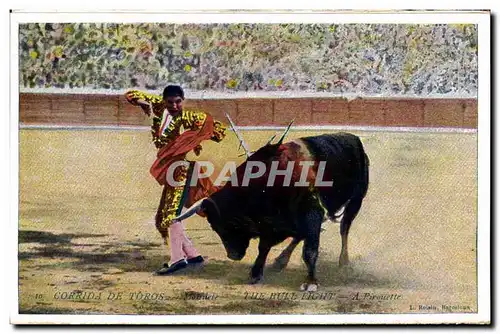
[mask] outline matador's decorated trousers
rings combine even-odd
[[[202,178],[198,179],[195,186],[190,186],[192,174],[195,168],[199,169],[199,173],[206,173],[205,167],[196,166],[196,162],[189,162],[189,166],[183,165],[176,168],[172,177],[180,186],[172,186],[167,183],[164,187],[158,210],[156,216],[156,226],[166,243],[170,243],[171,264],[183,259],[189,259],[200,255],[184,232],[183,223],[179,222],[173,223],[173,219],[180,214],[184,205],[190,206],[199,200],[210,195],[218,189],[209,178]],[[202,212],[198,214],[204,216]]]
[[[194,165],[194,162],[190,162],[189,167],[182,165],[176,168],[174,172],[173,178],[176,182],[182,184],[179,186],[174,186],[167,183],[164,187],[155,220],[157,229],[164,239],[168,240],[169,227],[172,225],[172,220],[181,213],[184,204],[187,198],[189,191],[189,185]]]

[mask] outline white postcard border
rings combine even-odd
[[[96,13],[82,12],[37,13],[20,11],[11,14],[10,53],[11,68],[10,93],[10,185],[9,254],[8,286],[12,324],[424,324],[485,323],[491,321],[490,278],[490,172],[490,143],[491,139],[490,126],[490,14],[486,12],[431,12],[418,11],[408,12],[377,12],[373,13],[359,12],[273,12],[263,16],[261,12],[246,13],[213,11],[189,13],[177,11],[159,13],[151,11],[100,12]],[[152,22],[189,23],[232,22],[276,23],[284,22],[311,23],[405,23],[421,24],[440,23],[469,23],[478,25],[478,56],[479,60],[478,117],[478,228],[477,232],[478,314],[455,313],[451,314],[342,314],[320,315],[135,315],[37,315],[18,314],[18,268],[17,251],[18,245],[17,234],[18,214],[19,146],[19,118],[18,37],[16,33],[20,23],[37,22],[64,22]]]

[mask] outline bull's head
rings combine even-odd
[[[196,213],[203,213],[206,217],[213,230],[218,234],[226,250],[229,259],[239,261],[244,257],[250,241],[250,237],[245,229],[238,225],[234,220],[225,218],[223,214],[220,213],[219,207],[215,200],[209,197],[196,202],[193,206],[188,209],[181,215],[175,218],[174,221],[181,221]]]
[[[206,217],[213,230],[218,234],[222,241],[227,253],[228,258],[239,261],[245,256],[252,234],[235,211],[235,207],[231,207],[231,202],[235,201],[234,194],[234,190],[225,187],[207,198],[201,199],[188,209],[181,215],[175,218],[174,221],[181,221],[191,216],[196,213],[203,213]],[[271,143],[275,136],[272,137],[266,144],[253,154],[246,160],[257,160],[267,162],[273,158],[293,123],[293,119],[275,145]],[[244,170],[246,162],[238,167],[237,173]],[[221,211],[221,203],[224,207]]]

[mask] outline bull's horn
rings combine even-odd
[[[199,212],[201,209],[202,202],[206,199],[206,197],[201,199],[195,203],[182,214],[174,218],[173,221],[182,221],[188,218],[194,214]]]
[[[281,145],[285,137],[290,129],[290,128],[294,121],[294,118],[289,124],[285,130],[281,137],[277,143],[279,145]]]
[[[267,142],[265,145],[266,146],[270,144],[271,144],[272,140],[273,141],[277,134],[274,134]]]

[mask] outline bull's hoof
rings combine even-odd
[[[350,262],[349,260],[340,260],[339,263],[339,267],[345,267],[349,266]]]
[[[303,283],[300,287],[300,291],[314,292],[318,290],[318,284],[312,283]]]
[[[255,284],[259,284],[263,282],[263,276],[259,276],[257,277],[251,277],[249,281],[249,284],[253,285]]]
[[[344,267],[349,265],[350,264],[349,257],[347,256],[343,256],[341,255],[339,259],[339,267]]]

